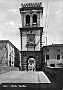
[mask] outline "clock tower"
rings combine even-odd
[[[21,41],[20,39],[21,51],[21,56],[20,65],[23,71],[24,70],[41,70],[42,68],[42,41],[43,27],[40,26],[40,17],[42,13],[43,15],[43,11],[42,2],[38,3],[31,3],[21,4],[20,13],[21,14],[22,26],[20,29],[19,27],[20,31],[20,37]]]

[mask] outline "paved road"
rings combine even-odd
[[[3,83],[52,83],[50,81],[44,73],[43,71],[39,72],[27,71],[29,72],[25,71],[11,71],[0,75],[0,84]]]

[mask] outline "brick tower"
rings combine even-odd
[[[31,3],[21,4],[20,12],[22,20],[22,27],[18,29],[20,29],[20,33],[21,43],[20,41],[21,47],[21,58],[20,65],[22,68],[22,70],[32,70],[34,66],[35,71],[36,70],[41,70],[42,68],[42,41],[43,27],[40,27],[40,14],[43,14],[43,9],[41,1],[40,3]]]

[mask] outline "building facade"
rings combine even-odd
[[[20,53],[18,49],[8,40],[0,40],[0,65],[4,66],[8,66],[19,67],[20,63]]]
[[[21,62],[20,66],[22,67],[22,70],[29,70],[29,67],[31,70],[33,66],[35,69],[36,70],[41,70],[42,66],[41,67],[42,63],[42,50],[41,52],[42,45],[42,41],[43,27],[40,26],[40,14],[43,14],[43,9],[41,1],[40,3],[31,3],[21,4],[20,13],[21,14],[22,26],[23,27],[19,28],[20,30],[20,34],[21,42],[20,40],[21,48],[21,54],[20,59],[21,57],[20,64]]]
[[[45,62],[47,66],[54,67],[59,68],[57,67],[62,67],[61,63],[62,65],[63,63],[63,44],[51,44],[53,45],[44,46],[43,49],[43,59]]]

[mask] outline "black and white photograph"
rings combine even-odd
[[[0,90],[63,90],[63,0],[0,0]]]

